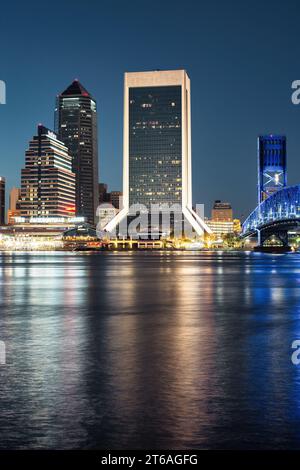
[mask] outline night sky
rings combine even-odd
[[[1,4],[0,19],[1,52],[0,57],[0,79],[5,80],[7,87],[7,105],[0,105],[0,175],[7,177],[8,190],[15,185],[20,185],[20,170],[24,163],[24,153],[39,121],[53,129],[55,96],[69,85],[74,78],[78,78],[97,100],[98,108],[100,180],[109,184],[109,190],[122,189],[123,72],[140,70],[185,68],[191,78],[192,94],[192,128],[193,196],[194,203],[205,203],[207,216],[215,198],[231,202],[236,216],[247,215],[256,204],[256,136],[263,133],[283,133],[287,135],[288,155],[288,184],[300,183],[300,107],[291,103],[291,82],[300,78],[300,64],[298,50],[300,31],[300,2],[296,0],[208,1],[175,0],[127,1],[65,0],[45,2],[29,0],[25,2],[10,1]]]

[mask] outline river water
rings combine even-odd
[[[6,346],[6,365],[0,365],[0,449],[203,449],[300,448],[300,366],[293,365],[291,343],[300,337],[300,254],[275,255],[254,253],[137,252],[91,253],[40,253],[0,253],[0,339]]]

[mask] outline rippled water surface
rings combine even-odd
[[[300,254],[272,255],[237,253],[128,253],[91,254],[47,253],[0,254],[0,339],[6,343],[7,364],[0,366],[0,448],[62,448],[66,449],[105,448],[112,449],[183,448],[300,448],[300,368],[291,363],[291,342],[300,338]]]

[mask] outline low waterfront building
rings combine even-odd
[[[206,219],[206,223],[211,229],[214,235],[220,236],[228,234],[240,233],[241,229],[241,224],[239,219],[233,219],[233,212],[231,204],[228,202],[223,202],[220,200],[215,200],[211,213],[211,219]]]
[[[232,221],[205,220],[207,224],[215,235],[221,235],[230,233],[234,233],[234,222]]]
[[[15,223],[15,219],[21,216],[20,211],[19,209],[15,210],[12,210],[8,209],[7,220],[8,225],[13,225]]]
[[[64,232],[63,236],[64,248],[70,250],[75,251],[73,250],[99,249],[102,245],[98,238],[96,230],[92,225],[86,223],[84,224],[79,224],[74,227],[69,229]]]
[[[67,230],[74,229],[77,225],[85,222],[84,217],[54,217],[50,218],[44,217],[15,217],[14,224],[0,227],[0,250],[32,250],[55,249],[64,249],[63,235]]]

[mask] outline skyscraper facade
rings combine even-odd
[[[21,173],[21,189],[20,212],[22,217],[66,217],[75,215],[75,176],[72,170],[72,160],[67,148],[58,138],[56,134],[43,126],[39,124],[37,133],[29,143],[29,148],[26,152],[25,163],[25,167]]]
[[[151,204],[177,204],[182,210],[183,215],[199,235],[211,231],[204,222],[192,209],[191,133],[190,94],[190,81],[187,73],[183,70],[125,73],[124,91],[123,193],[123,208],[112,222],[105,227],[109,231],[125,217],[133,204],[143,204],[149,211]]]
[[[101,204],[105,202],[110,202],[110,195],[108,192],[108,185],[104,183],[99,183],[98,187],[99,191],[99,204]]]
[[[275,192],[287,185],[286,157],[286,137],[284,136],[270,134],[272,135],[258,136],[258,205]]]
[[[4,225],[5,223],[5,188],[6,186],[4,177],[0,177],[0,225]]]
[[[7,218],[7,223],[10,225],[14,223],[14,221],[15,217],[19,217],[20,215],[20,204],[21,192],[20,188],[15,187],[11,189],[9,196],[9,206]]]
[[[55,129],[59,138],[67,146],[72,157],[72,169],[75,175],[76,181],[76,215],[83,216],[91,223],[95,223],[96,211],[98,204],[98,149],[97,126],[97,113],[96,102],[87,90],[82,86],[78,80],[74,80],[70,86],[57,97],[57,103],[55,113]]]
[[[9,209],[15,211],[18,207],[19,199],[20,201],[21,192],[20,188],[13,187],[10,192],[9,197]]]
[[[150,208],[150,203],[165,203],[172,204],[177,203],[181,204],[183,179],[182,156],[182,87],[177,84],[166,86],[162,85],[158,86],[148,84],[151,86],[129,86],[128,92],[129,110],[128,148],[129,168],[129,207],[133,204],[142,204]]]
[[[122,203],[123,195],[121,191],[111,191],[110,194],[110,201],[113,206],[117,209],[121,209],[122,207]]]

